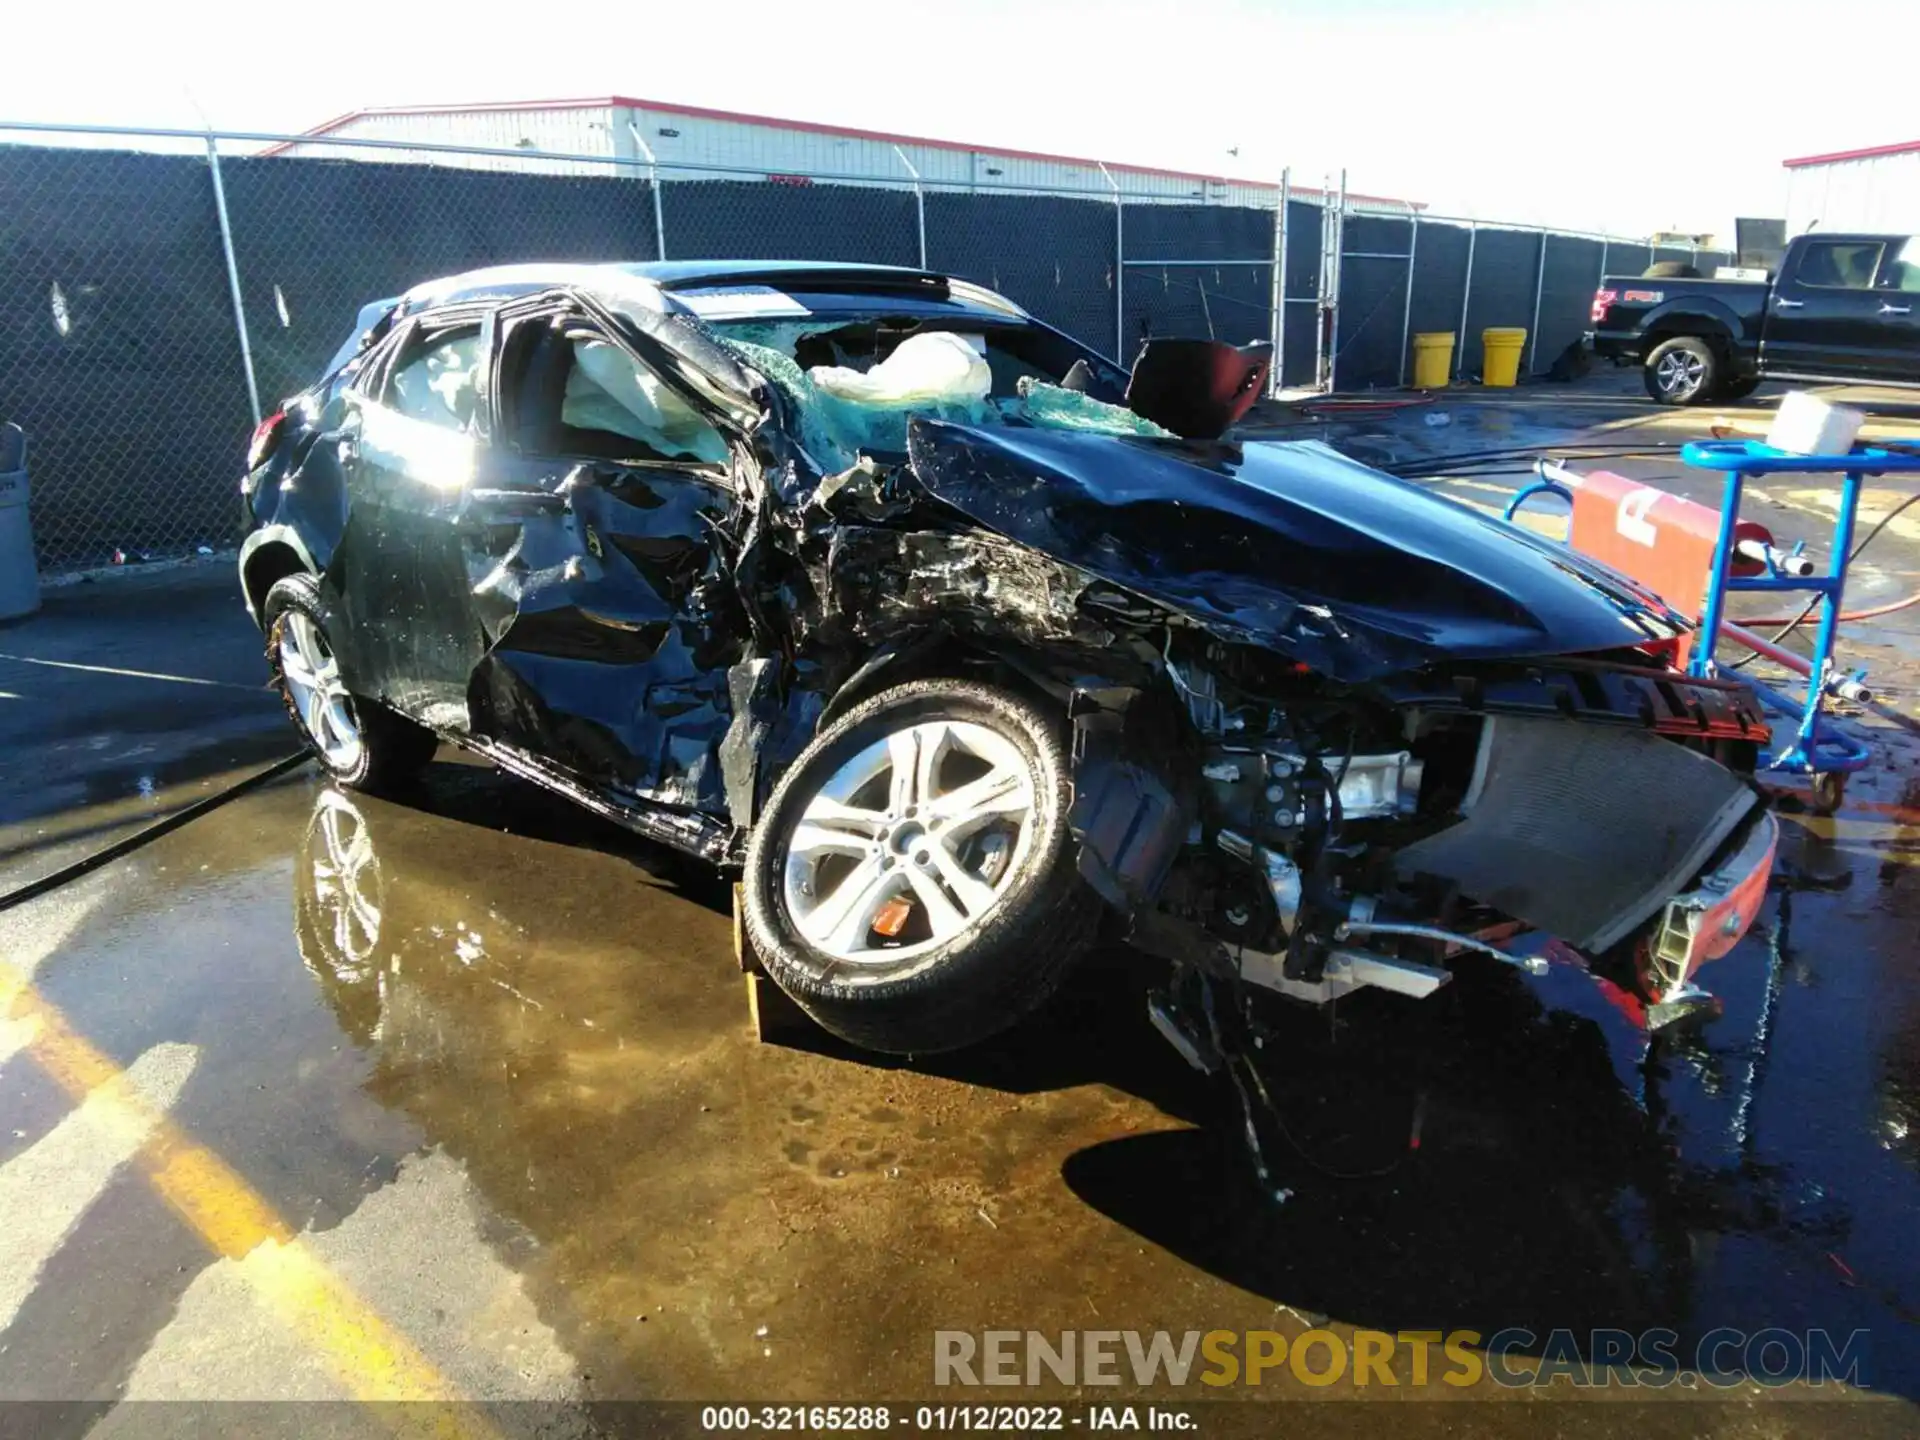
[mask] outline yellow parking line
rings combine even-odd
[[[456,1402],[458,1393],[431,1361],[322,1264],[286,1222],[237,1172],[125,1084],[102,1090],[124,1072],[72,1027],[60,1010],[40,994],[16,966],[0,960],[0,1016],[27,1029],[26,1053],[77,1103],[91,1095],[108,1102],[151,1133],[136,1161],[159,1196],[219,1255],[238,1262],[240,1275],[291,1331],[321,1354],[343,1386],[358,1400]],[[439,1404],[423,1413],[380,1407],[406,1433],[486,1437],[495,1433],[479,1416]]]

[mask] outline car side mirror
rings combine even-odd
[[[1135,361],[1124,400],[1129,409],[1181,437],[1191,439],[1216,439],[1250,410],[1262,393],[1272,363],[1273,347],[1265,341],[1240,348],[1218,341],[1191,339],[1150,339],[1144,343]]]

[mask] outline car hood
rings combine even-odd
[[[931,493],[985,527],[1196,620],[1225,639],[1271,648],[1335,678],[1357,681],[1443,659],[1518,658],[1623,647],[1673,635],[1687,623],[1647,591],[1577,553],[1345,457],[1318,442],[1211,442],[1141,439],[1013,427],[987,429],[917,418],[908,429],[911,468]]]

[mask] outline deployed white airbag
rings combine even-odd
[[[820,392],[836,398],[867,405],[899,407],[945,403],[976,403],[984,400],[992,388],[992,373],[984,356],[966,338],[946,331],[916,335],[902,342],[889,357],[864,373],[846,367],[815,366],[806,373]]]
[[[719,462],[726,460],[725,441],[688,402],[656,376],[640,369],[625,353],[605,341],[587,340],[574,342],[575,363],[566,380],[561,416],[563,423],[576,428],[610,433],[645,444],[661,455]]]

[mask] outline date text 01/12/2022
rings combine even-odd
[[[1187,1431],[1198,1429],[1196,1420],[1184,1410],[1157,1406],[1101,1405],[1074,1412],[1060,1405],[921,1405],[911,1409],[881,1404],[852,1406],[815,1405],[707,1406],[701,1410],[701,1428],[706,1431],[864,1432],[897,1429],[924,1432],[969,1431],[1015,1431],[1062,1432],[1070,1428],[1098,1431],[1108,1430]]]

